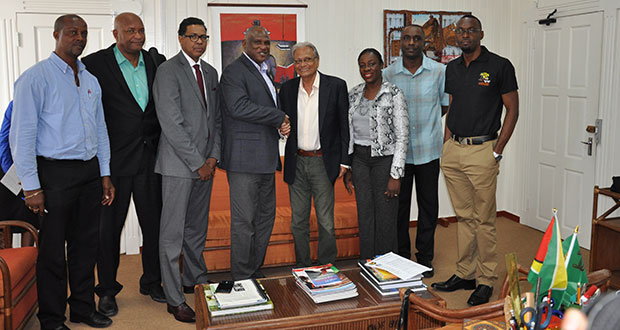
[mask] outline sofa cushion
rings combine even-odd
[[[231,226],[229,188],[225,171],[218,169],[214,178],[210,207],[208,228],[204,256],[209,270],[225,270],[230,268],[230,230]],[[265,265],[276,265],[291,264],[295,262],[294,243],[291,231],[291,211],[288,184],[283,181],[283,174],[280,170],[275,173],[276,207],[275,221],[265,259]],[[335,182],[334,191],[335,195],[334,218],[334,224],[338,249],[338,258],[351,258],[359,255],[357,208],[354,194],[348,194],[340,178]],[[314,206],[312,206],[310,218],[311,258],[316,259],[316,254],[318,231]]]

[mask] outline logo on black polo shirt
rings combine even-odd
[[[478,85],[483,86],[489,86],[490,82],[491,84],[490,74],[486,72],[481,72],[478,81]]]

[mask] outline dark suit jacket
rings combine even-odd
[[[131,176],[137,174],[142,163],[143,149],[147,148],[154,155],[156,153],[160,134],[160,128],[157,118],[152,90],[156,70],[156,66],[148,52],[142,50],[147,76],[149,92],[149,100],[144,112],[140,107],[132,95],[115,58],[113,50],[115,43],[109,47],[89,55],[81,59],[88,71],[94,75],[98,80],[102,90],[102,99],[106,123],[110,142],[111,156],[111,176]]]
[[[349,103],[346,82],[339,78],[318,73],[320,74],[319,95],[319,136],[324,163],[328,177],[333,183],[337,179],[341,164],[350,165],[351,161],[348,151],[349,137],[348,114]],[[285,83],[280,90],[280,97],[282,109],[290,117],[291,125],[291,133],[287,141],[285,149],[284,181],[291,185],[295,179],[298,144],[298,122],[297,107],[300,76]]]
[[[205,162],[209,158],[220,159],[221,139],[220,129],[221,125],[218,91],[218,73],[212,66],[200,59],[200,63],[206,87],[206,106],[203,99],[191,66],[181,50],[177,55],[160,65],[154,85],[153,90],[156,105],[158,109],[157,115],[161,126],[162,132],[158,150],[155,171],[163,175],[195,179],[199,177],[197,171]]]
[[[258,70],[243,53],[239,58],[227,66],[222,75],[220,85],[222,96],[222,157],[220,165],[223,169],[236,172],[260,174],[274,173],[280,166],[278,142],[279,138],[278,129],[284,120],[285,115],[274,101],[266,83]]]

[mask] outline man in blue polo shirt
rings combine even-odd
[[[432,283],[432,287],[439,291],[471,290],[476,288],[467,301],[469,305],[479,305],[489,301],[497,278],[496,227],[496,187],[502,153],[515,128],[518,116],[518,93],[514,67],[509,60],[488,51],[480,42],[484,35],[480,20],[473,15],[465,15],[457,23],[457,43],[464,54],[449,63],[446,69],[446,91],[450,96],[450,108],[447,115],[441,168],[443,172],[451,201],[457,217],[457,239],[458,257],[455,274],[445,282]],[[505,105],[506,113],[502,126],[501,117]]]
[[[402,57],[383,71],[383,75],[386,80],[392,82],[401,89],[407,100],[410,124],[409,147],[406,160],[405,175],[401,183],[397,224],[398,238],[398,254],[407,258],[411,258],[411,245],[409,235],[410,214],[413,182],[415,177],[416,194],[418,206],[418,218],[416,240],[416,261],[432,269],[423,273],[424,277],[432,277],[434,273],[432,262],[434,255],[434,236],[437,223],[439,206],[438,197],[439,159],[441,155],[443,139],[441,117],[447,110],[449,98],[444,92],[445,78],[445,65],[434,61],[424,55],[425,36],[422,27],[418,25],[408,25],[401,31],[401,45]]]
[[[87,39],[87,26],[84,20],[76,15],[63,15],[55,21],[53,35],[56,41],[55,50],[48,59],[41,61],[24,72],[15,83],[14,108],[9,136],[10,146],[18,177],[22,183],[27,207],[40,217],[40,235],[36,274],[40,325],[42,329],[68,329],[64,324],[66,306],[69,302],[71,322],[82,322],[94,327],[102,328],[111,325],[112,320],[95,310],[94,295],[94,274],[101,205],[109,206],[114,200],[114,188],[110,179],[110,149],[101,100],[101,88],[96,78],[88,72],[78,58],[84,50]],[[67,281],[70,286],[71,295],[67,300]]]

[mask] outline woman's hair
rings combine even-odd
[[[359,62],[362,56],[368,53],[375,55],[379,61],[382,67],[384,63],[382,57],[379,51],[373,48],[367,48],[363,50],[362,51],[358,57],[358,62]]]

